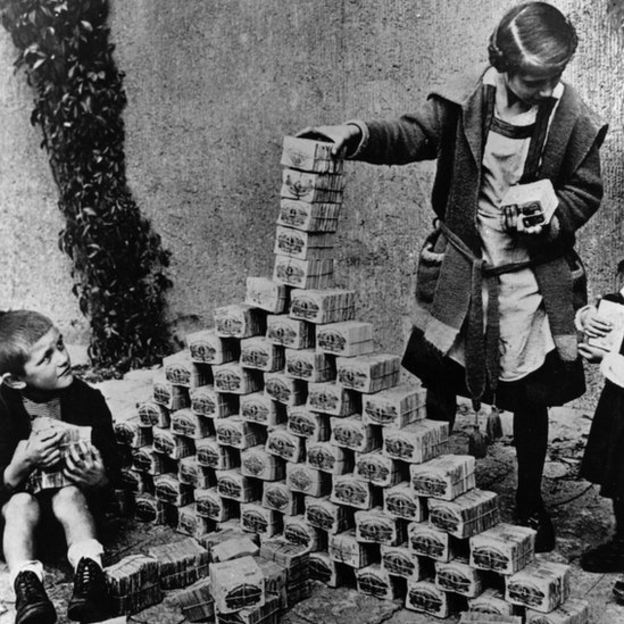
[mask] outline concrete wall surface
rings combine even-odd
[[[168,316],[178,331],[211,324],[213,307],[242,300],[246,275],[270,275],[281,172],[279,163],[282,137],[310,124],[337,122],[350,118],[392,117],[415,108],[439,76],[453,74],[486,61],[486,39],[498,19],[515,2],[504,0],[340,0],[111,0],[111,30],[118,65],[124,72],[129,102],[125,113],[128,178],[136,200],[174,254]],[[347,184],[337,244],[337,282],[359,291],[358,318],[375,323],[377,348],[400,352],[410,321],[414,271],[418,251],[432,220],[428,205],[433,163],[384,168],[348,162],[346,169]],[[86,327],[70,295],[69,265],[55,245],[61,222],[55,206],[56,194],[37,131],[28,125],[31,97],[22,76],[12,76],[11,64],[15,52],[5,31],[0,36],[1,124],[0,179],[0,230],[4,244],[4,261],[0,266],[3,305],[33,305],[47,310],[78,334]],[[588,266],[593,294],[612,288],[614,264],[622,257],[620,207],[624,192],[622,88],[624,84],[623,45],[606,16],[607,0],[558,0],[555,4],[569,15],[579,30],[580,49],[564,75],[612,126],[602,153],[607,195],[600,212],[581,233],[579,249]]]

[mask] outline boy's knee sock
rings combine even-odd
[[[43,564],[38,560],[26,560],[17,565],[15,569],[11,570],[9,578],[11,587],[13,587],[17,577],[21,572],[30,571],[36,574],[40,581],[43,583]]]
[[[67,557],[69,562],[75,570],[78,566],[78,562],[84,557],[94,560],[98,565],[102,566],[102,556],[104,549],[101,543],[95,539],[89,539],[74,543],[68,548]]]
[[[542,505],[541,496],[541,486],[548,441],[548,409],[544,407],[515,413],[513,423],[514,441],[516,448],[518,471],[518,484],[516,496],[517,506],[530,513]]]

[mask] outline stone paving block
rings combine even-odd
[[[291,609],[288,615],[290,624],[317,624],[321,622],[325,624],[379,624],[385,621],[403,606],[401,601],[387,601],[361,594],[353,589],[343,587],[335,589],[331,589],[319,583],[315,583],[311,597],[300,602]]]

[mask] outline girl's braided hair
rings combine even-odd
[[[488,47],[489,60],[491,65],[500,72],[508,72],[512,73],[528,71],[550,73],[563,70],[575,52],[578,42],[576,31],[569,19],[553,6],[544,2],[528,2],[514,7],[505,14],[491,36]]]

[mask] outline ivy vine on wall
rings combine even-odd
[[[30,122],[41,127],[43,134],[42,147],[46,149],[54,178],[59,189],[59,207],[65,218],[65,226],[59,234],[59,246],[72,260],[73,289],[82,312],[89,320],[92,332],[90,354],[94,365],[122,370],[156,362],[169,348],[168,331],[164,320],[165,292],[172,285],[165,274],[170,254],[162,248],[160,237],[141,214],[128,188],[125,170],[123,109],[127,101],[122,84],[123,74],[115,67],[107,24],[108,0],[0,0],[0,18],[20,53],[15,62],[16,70],[23,69],[35,94],[35,103]]]

